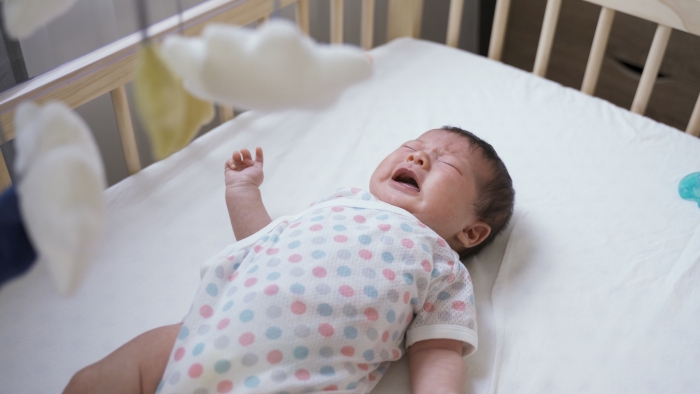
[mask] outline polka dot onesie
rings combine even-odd
[[[477,348],[476,316],[471,278],[455,252],[437,234],[406,211],[380,201],[367,192],[353,188],[337,191],[298,215],[279,218],[255,234],[231,245],[204,265],[202,280],[191,309],[185,318],[158,391],[164,393],[313,393],[327,391],[347,393],[369,393],[392,361],[400,359],[405,348],[418,341],[439,338],[455,339],[465,343],[465,351],[473,351]]]

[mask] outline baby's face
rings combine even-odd
[[[468,139],[451,132],[437,129],[426,132],[415,140],[408,141],[385,158],[374,171],[370,181],[370,192],[380,200],[407,210],[445,239],[455,251],[475,245],[466,245],[465,230],[480,223],[473,208],[478,196],[477,187],[477,180],[489,176],[486,164],[479,151],[472,148]]]

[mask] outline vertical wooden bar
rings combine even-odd
[[[366,50],[370,50],[373,46],[374,22],[375,0],[362,0],[362,11],[361,34],[361,42],[362,48]]]
[[[0,193],[8,187],[12,185],[12,183],[8,169],[2,151],[0,151]]]
[[[389,0],[388,7],[387,32],[387,42],[400,37],[411,36],[413,32],[412,0]]]
[[[259,27],[268,21],[269,21],[270,17],[269,15],[263,17],[258,19],[256,22],[256,27]]]
[[[413,19],[412,26],[413,28],[412,37],[416,38],[420,38],[422,25],[422,16],[423,12],[424,0],[413,0],[413,4],[412,13]]]
[[[309,34],[309,0],[298,0],[296,4],[296,21],[299,27],[304,34],[308,36]]]
[[[458,46],[459,37],[462,19],[464,0],[451,0],[450,4],[446,45],[455,48]]]
[[[631,108],[632,113],[644,114],[650,98],[658,73],[672,30],[669,26],[658,25],[655,34],[643,71]]]
[[[136,173],[141,170],[141,165],[135,138],[132,121],[125,88],[123,85],[110,92],[113,107],[116,119],[128,173],[131,175]]]
[[[510,0],[497,0],[489,46],[488,57],[493,60],[499,61],[501,60],[504,43],[510,5]]]
[[[223,123],[234,118],[234,112],[232,108],[225,106],[219,105],[216,107],[218,107],[220,118],[221,123]]]
[[[343,10],[344,2],[343,0],[332,0],[331,7],[331,44],[343,44],[343,18],[344,14]]]
[[[561,0],[548,0],[546,8],[544,20],[537,51],[535,63],[533,70],[533,74],[543,77],[545,77],[552,48],[553,41],[561,5]]]
[[[697,100],[693,111],[688,125],[686,129],[686,133],[690,134],[696,137],[700,137],[700,94]]]
[[[614,10],[604,7],[602,7],[595,33],[592,48],[589,56],[583,81],[581,91],[586,94],[593,95],[597,84],[607,44],[615,14]]]

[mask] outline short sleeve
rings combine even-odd
[[[416,305],[416,314],[406,333],[406,348],[419,341],[431,339],[452,339],[462,341],[464,345],[464,356],[472,354],[478,346],[475,302],[471,278],[465,266],[456,258],[456,254],[452,253],[453,258],[446,258],[442,256],[435,256],[432,279],[428,287],[426,296],[422,305]]]

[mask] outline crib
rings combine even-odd
[[[362,0],[361,45],[375,57],[375,73],[371,80],[349,89],[334,106],[318,113],[295,111],[267,114],[251,111],[235,116],[232,108],[219,108],[226,122],[169,158],[142,169],[138,156],[131,114],[124,85],[133,78],[141,35],[136,33],[0,94],[0,122],[5,140],[13,139],[13,111],[20,102],[60,100],[75,108],[109,91],[130,177],[107,189],[109,227],[105,244],[78,295],[68,300],[56,300],[39,267],[0,290],[0,345],[0,379],[10,392],[51,392],[60,390],[76,370],[95,361],[144,330],[177,321],[185,314],[198,283],[198,263],[233,241],[224,207],[220,167],[231,150],[261,144],[266,148],[266,178],[262,194],[272,217],[294,212],[336,186],[367,184],[372,167],[397,144],[431,128],[452,124],[474,131],[496,147],[514,177],[517,196],[515,217],[509,228],[485,252],[464,262],[474,279],[479,317],[480,351],[466,359],[469,377],[465,393],[554,392],[692,392],[700,390],[700,379],[695,372],[698,361],[700,300],[696,284],[700,276],[700,209],[678,197],[678,180],[700,167],[700,97],[684,133],[643,117],[672,29],[700,35],[700,2],[693,0],[586,0],[602,7],[580,92],[544,80],[562,0],[548,0],[532,75],[500,63],[511,0],[497,1],[488,59],[457,50],[464,0],[451,0],[445,46],[417,40],[422,10],[430,4],[421,0],[388,0],[387,44],[373,48],[374,0]],[[615,12],[630,14],[659,24],[630,111],[593,97]],[[198,35],[207,23],[262,24],[276,8],[294,5],[300,30],[309,33],[309,0],[209,0],[183,13],[184,35]],[[372,393],[411,392],[404,358],[393,365]],[[343,0],[331,0],[331,43],[343,43]],[[177,16],[151,26],[148,34],[157,42],[180,30]],[[5,164],[0,160],[0,188],[12,184]],[[315,180],[301,188],[298,177]],[[340,164],[353,159],[354,167]],[[43,372],[44,380],[30,377]]]

